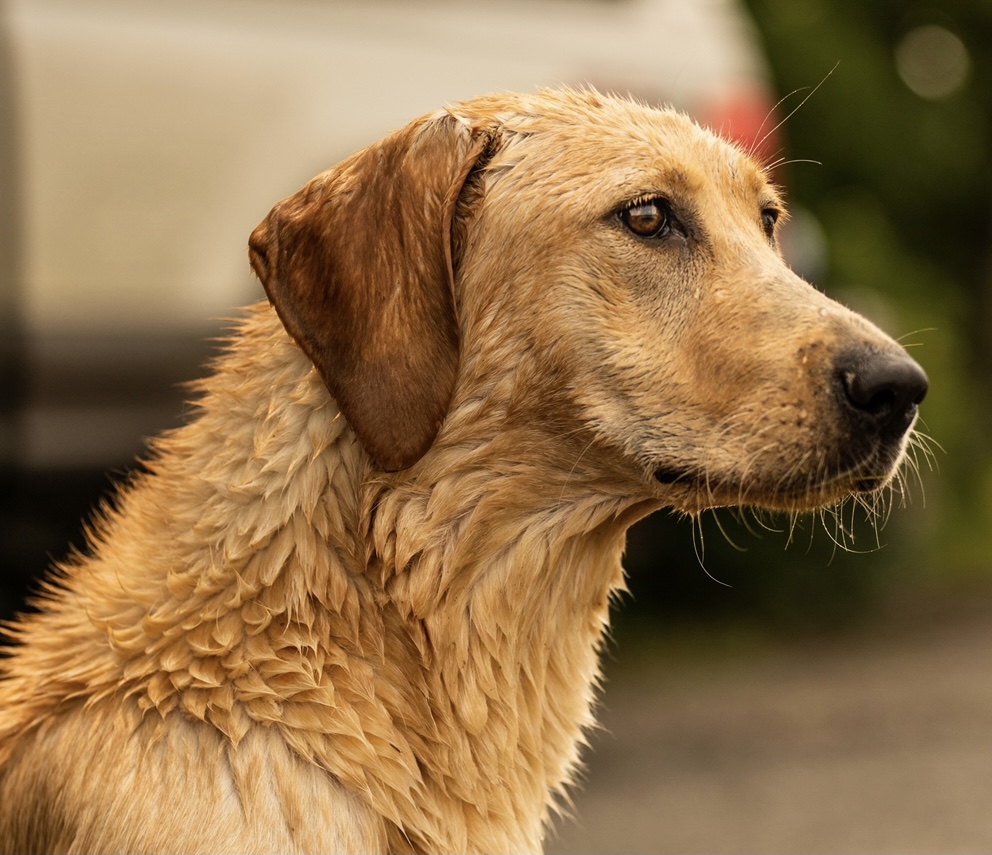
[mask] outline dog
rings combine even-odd
[[[0,847],[4,851],[535,852],[573,781],[592,714],[611,595],[623,586],[621,559],[627,527],[658,508],[692,514],[723,505],[803,512],[883,490],[897,476],[928,383],[923,371],[890,337],[791,273],[777,247],[784,202],[762,168],[744,152],[676,113],[583,89],[485,96],[422,117],[315,178],[272,210],[250,237],[249,257],[269,300],[247,309],[207,378],[195,385],[197,408],[188,423],[154,442],[147,462],[92,525],[88,550],[56,569],[32,613],[12,625],[0,690]]]

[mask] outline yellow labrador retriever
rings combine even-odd
[[[583,90],[480,98],[425,117],[351,157],[278,204],[250,238],[250,258],[271,303],[251,308],[198,392],[198,411],[188,424],[156,442],[153,457],[93,527],[90,550],[59,569],[34,614],[15,624],[0,686],[0,847],[5,851],[534,852],[573,775],[591,713],[600,647],[628,526],[653,510],[667,506],[691,514],[722,504],[805,511],[884,488],[899,467],[927,382],[922,370],[883,332],[798,279],[784,264],[775,242],[783,201],[751,158],[681,116]]]

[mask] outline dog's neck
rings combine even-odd
[[[610,593],[622,585],[620,558],[626,528],[639,511],[622,500],[583,495],[573,471],[526,465],[527,452],[509,464],[503,441],[538,456],[533,436],[482,438],[466,452],[454,412],[449,433],[425,459],[406,473],[377,474],[316,375],[267,310],[255,310],[212,377],[203,382],[200,416],[161,442],[149,476],[124,495],[125,513],[111,517],[102,537],[113,538],[115,526],[137,526],[132,542],[172,541],[159,567],[153,550],[141,566],[128,569],[104,561],[98,541],[90,566],[102,596],[81,597],[87,620],[105,632],[124,665],[122,677],[144,710],[168,715],[181,711],[212,724],[234,746],[260,726],[278,732],[303,759],[320,765],[390,821],[385,832],[394,851],[537,851],[547,821],[576,767],[598,677],[598,654],[607,622]],[[253,377],[249,352],[265,348],[270,376]]]
[[[623,538],[608,530],[563,536],[554,530],[561,520],[534,519],[522,530],[519,516],[486,516],[487,530],[478,530],[472,520],[431,521],[430,499],[400,493],[382,496],[374,526],[385,538],[375,538],[389,611],[395,611],[407,661],[389,680],[408,684],[410,694],[429,698],[429,716],[414,715],[412,728],[402,728],[423,773],[423,795],[437,803],[438,826],[426,829],[421,845],[428,850],[446,846],[456,850],[480,845],[487,851],[536,850],[553,799],[560,794],[577,762],[583,728],[592,724],[590,705],[598,673],[597,652],[607,620],[610,590],[622,584],[618,560]],[[463,493],[468,518],[474,494],[481,504],[500,501],[501,486],[473,494],[480,485],[468,476],[450,484]],[[388,533],[409,526],[425,533],[419,549]],[[393,712],[398,722],[407,718],[402,709],[413,700],[406,696]],[[464,829],[451,827],[451,816],[464,815]],[[428,732],[418,729],[426,719],[431,722]],[[439,802],[458,803],[442,810]]]
[[[535,850],[550,809],[575,768],[584,728],[592,725],[591,704],[598,675],[598,650],[607,624],[610,592],[623,585],[619,559],[623,544],[623,527],[605,504],[589,501],[586,506],[538,498],[548,486],[531,483],[520,473],[495,474],[483,465],[453,471],[446,483],[429,491],[413,486],[383,490],[376,505],[372,540],[384,591],[400,619],[402,632],[415,637],[417,653],[407,665],[407,674],[417,674],[431,703],[437,734],[413,734],[432,797],[460,802],[469,838],[452,840],[450,824],[425,843],[429,849],[444,841],[458,849],[484,839],[487,850]],[[450,823],[451,809],[439,812]]]

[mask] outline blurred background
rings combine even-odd
[[[196,377],[236,307],[263,297],[247,266],[246,237],[273,205],[313,175],[421,113],[486,91],[584,83],[680,108],[773,161],[794,215],[784,242],[792,266],[831,295],[866,314],[908,346],[932,378],[920,425],[932,448],[880,529],[855,508],[839,519],[787,521],[720,512],[695,522],[658,514],[632,530],[627,559],[630,583],[607,654],[602,733],[594,736],[587,781],[550,847],[554,851],[971,851],[992,849],[992,680],[992,461],[986,427],[992,414],[992,299],[990,131],[992,127],[992,7],[987,0],[864,3],[860,0],[269,0],[0,0],[0,617],[13,615],[45,566],[83,544],[81,520],[143,452],[145,438],[181,422],[185,382]]]

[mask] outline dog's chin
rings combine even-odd
[[[819,477],[796,478],[788,480],[766,476],[716,473],[662,466],[653,468],[652,473],[656,488],[670,505],[689,513],[720,507],[753,507],[786,512],[813,512],[838,503],[852,496],[873,494],[884,490],[893,480],[903,457],[900,453],[892,460],[868,462],[838,471],[822,473]]]

